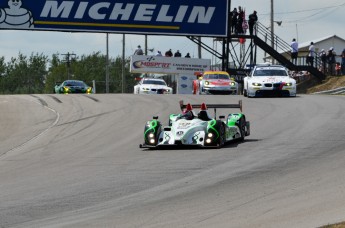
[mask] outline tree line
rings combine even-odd
[[[95,80],[97,93],[105,93],[106,89],[106,55],[96,52],[89,55],[78,56],[67,62],[65,57],[59,58],[62,55],[55,54],[49,59],[46,55],[35,53],[28,56],[19,53],[17,57],[12,57],[7,63],[4,57],[0,57],[0,94],[32,94],[53,93],[55,85],[69,79],[81,80],[92,87]],[[129,72],[130,59],[126,59],[123,64],[122,57],[109,58],[109,93],[122,93],[122,66],[124,63],[124,79],[124,93],[132,93],[136,75]]]

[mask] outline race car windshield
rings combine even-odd
[[[229,79],[231,78],[227,75],[223,74],[207,74],[206,76],[205,74],[203,78],[206,79],[226,79],[224,80]]]
[[[73,86],[86,87],[86,84],[84,82],[76,81],[67,81],[65,84],[65,86]]]
[[[164,81],[152,80],[145,80],[144,79],[143,84],[151,84],[158,85],[162,85],[166,86],[166,83]]]
[[[285,70],[269,69],[259,70],[261,69],[257,70],[255,70],[253,76],[288,76],[286,71]]]
[[[195,116],[193,112],[191,111],[187,111],[187,112],[178,117],[177,119],[183,119],[190,120],[194,119]]]

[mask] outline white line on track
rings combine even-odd
[[[1,156],[5,155],[12,152],[17,151],[21,149],[28,144],[33,141],[37,139],[47,132],[50,128],[54,127],[58,122],[60,118],[60,113],[55,110],[47,106],[43,105],[44,107],[45,108],[55,113],[56,117],[56,118],[53,124],[49,126],[44,130],[38,134],[36,135],[32,138],[18,146],[13,148],[10,150],[2,154]],[[43,104],[37,101],[31,101],[40,105],[42,105]]]

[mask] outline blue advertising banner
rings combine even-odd
[[[139,34],[144,34],[198,36],[223,37],[227,35],[228,12],[228,0],[129,0],[65,0],[0,0],[0,29],[48,30],[63,31],[88,32],[126,33]]]

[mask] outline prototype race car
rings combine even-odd
[[[253,70],[251,71],[250,75],[244,78],[243,92],[244,96],[252,97],[261,96],[291,96],[296,97],[296,80],[290,77],[286,68],[280,65],[272,65],[266,64],[262,65],[255,66]]]
[[[216,117],[216,109],[223,108],[239,108],[242,112],[242,100],[237,104],[192,104],[183,105],[183,101],[180,101],[180,107],[183,112],[182,114],[171,114],[169,117],[169,122],[168,126],[163,126],[156,116],[151,120],[146,123],[144,131],[144,143],[140,144],[140,148],[154,148],[168,146],[185,146],[208,147],[221,148],[225,143],[236,140],[244,140],[245,136],[250,135],[250,124],[243,113],[230,113],[225,119],[225,116],[219,116],[219,119],[210,117],[207,106],[214,109]],[[201,108],[197,115],[194,113],[193,108]]]
[[[85,82],[78,80],[67,80],[59,84],[55,85],[54,90],[55,93],[62,94],[78,93],[82,93],[89,94],[93,92],[92,87],[88,86]]]
[[[194,80],[193,85],[193,94],[237,94],[238,88],[238,83],[233,79],[230,76],[227,72],[223,71],[206,71],[201,75],[197,75],[198,80]]]
[[[140,80],[140,82],[136,85],[134,87],[134,94],[172,94],[173,90],[172,88],[167,86],[166,82],[162,79],[152,78],[144,78]]]

